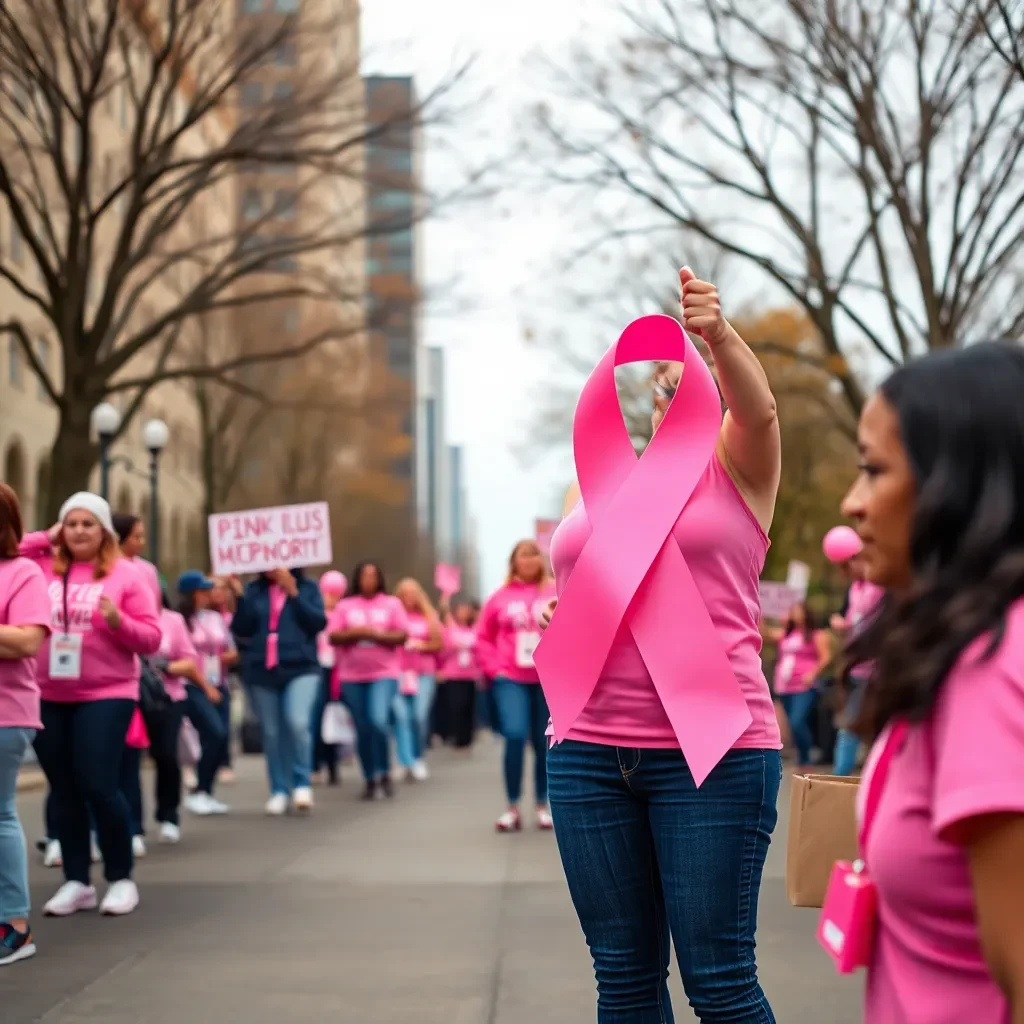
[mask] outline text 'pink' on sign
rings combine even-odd
[[[215,514],[209,517],[208,524],[213,574],[220,575],[260,573],[275,568],[300,568],[330,564],[333,558],[331,541],[329,508],[326,502],[311,503]]]

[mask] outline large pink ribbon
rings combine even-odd
[[[551,714],[554,740],[560,743],[576,722],[592,694],[620,625],[627,622],[698,787],[751,723],[751,715],[720,638],[671,531],[713,456],[722,420],[720,397],[711,373],[678,322],[669,316],[653,315],[634,320],[602,359],[584,386],[574,417],[573,438],[577,474],[591,533],[561,594],[557,610],[534,655]],[[638,461],[619,409],[614,370],[618,364],[656,360],[682,361],[685,368],[676,393],[655,436]]]

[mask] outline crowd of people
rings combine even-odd
[[[436,608],[418,580],[402,579],[391,593],[378,563],[359,563],[349,578],[332,569],[315,580],[299,569],[274,569],[244,582],[189,569],[177,578],[173,600],[155,566],[144,559],[146,526],[135,516],[113,513],[101,495],[81,491],[66,500],[56,525],[47,532],[24,533],[17,494],[0,483],[0,964],[11,964],[35,954],[29,916],[25,839],[15,800],[18,773],[31,744],[47,780],[43,864],[63,870],[64,882],[42,908],[47,916],[62,917],[97,908],[105,915],[129,915],[140,903],[133,862],[147,854],[142,765],[147,755],[153,767],[152,813],[159,843],[173,845],[182,840],[181,810],[202,818],[230,813],[220,788],[234,780],[231,701],[241,694],[257,723],[268,780],[267,816],[312,813],[315,779],[337,784],[346,747],[357,755],[364,779],[363,800],[385,800],[395,795],[396,784],[428,781],[427,751],[436,740],[468,753],[479,723],[505,723],[507,808],[497,819],[500,832],[518,828],[526,740],[535,749],[537,825],[549,830],[544,766],[546,709],[531,655],[539,634],[539,613],[552,585],[537,544],[524,540],[512,552],[507,583],[485,604],[444,594]],[[93,863],[101,863],[107,887],[101,901],[91,879]]]

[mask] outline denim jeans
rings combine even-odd
[[[805,691],[777,695],[788,720],[794,743],[797,748],[799,766],[806,766],[810,765],[810,752],[813,741],[811,721],[817,701],[817,693],[813,688]]]
[[[835,747],[834,758],[834,776],[851,776],[856,768],[857,757],[860,749],[861,740],[859,736],[847,729],[843,728],[838,731]]]
[[[18,775],[23,762],[25,753],[34,736],[34,730],[18,727],[0,727],[0,923],[28,917],[30,906],[25,838],[17,810],[16,800]]]
[[[398,686],[397,679],[380,679],[366,682],[346,682],[343,686],[343,698],[352,715],[357,734],[357,752],[366,782],[374,782],[386,777],[390,769],[389,730],[390,717]]]
[[[125,745],[123,752],[120,773],[120,788],[128,804],[130,815],[130,822],[133,836],[140,836],[145,835],[143,821],[143,807],[140,776],[142,756],[142,750]]]
[[[566,740],[549,751],[548,765],[556,838],[572,898],[594,961],[598,986],[598,1024],[673,1024],[667,981],[673,943],[685,991],[696,1016],[704,1024],[773,1024],[775,1018],[756,977],[755,938],[760,880],[771,836],[776,824],[782,761],[777,750],[731,750],[698,789],[679,750],[620,748]]]
[[[493,690],[501,734],[505,740],[504,763],[504,778],[509,805],[517,804],[521,798],[526,744],[528,738],[534,750],[535,766],[535,800],[538,805],[546,803],[548,789],[546,765],[548,742],[545,733],[550,715],[540,684],[522,684],[500,676],[494,682]]]
[[[185,714],[192,723],[199,738],[201,750],[200,759],[196,768],[197,782],[196,791],[212,795],[214,791],[217,773],[223,762],[225,746],[227,742],[227,735],[218,707],[211,702],[202,689],[194,685],[186,685],[186,695]]]
[[[231,738],[232,734],[231,717],[232,696],[229,685],[226,683],[220,687],[221,700],[220,704],[215,706],[223,724],[225,736],[225,743],[219,767],[230,768],[232,763],[231,752]]]
[[[44,728],[37,734],[34,743],[37,756],[51,789],[50,801],[56,839],[61,843],[65,879],[86,884],[90,881],[90,809],[94,818],[99,846],[103,853],[106,879],[110,883],[131,877],[132,868],[132,835],[128,802],[120,789],[120,777],[125,738],[136,704],[130,699],[104,699],[89,702],[71,703],[41,701],[41,717]]]
[[[293,678],[281,689],[253,685],[250,692],[260,724],[271,795],[289,795],[294,789],[309,786],[313,760],[312,715],[320,684],[320,672],[313,672]]]
[[[417,693],[408,695],[399,693],[395,696],[392,709],[395,723],[396,755],[400,764],[407,768],[423,757],[428,745],[430,721],[430,716],[435,696],[436,680],[433,675],[419,675]]]

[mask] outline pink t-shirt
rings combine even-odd
[[[439,660],[438,678],[445,680],[475,680],[482,675],[476,651],[477,637],[475,628],[451,624],[445,628],[443,636],[443,646]]]
[[[43,699],[58,702],[82,702],[103,699],[138,699],[140,670],[137,655],[153,655],[159,648],[161,633],[158,609],[149,588],[129,561],[118,557],[107,576],[96,580],[92,564],[73,563],[67,581],[68,630],[73,637],[81,636],[79,678],[52,678],[50,671],[51,643],[44,643],[37,657],[37,677]],[[26,535],[21,546],[22,554],[36,562],[47,581],[51,610],[51,627],[55,633],[63,633],[65,580],[54,575],[50,542],[46,532]],[[121,623],[117,630],[110,629],[100,611],[100,598],[107,596],[121,613]]]
[[[717,457],[713,456],[672,531],[721,639],[752,716],[752,723],[734,746],[738,748],[781,749],[781,737],[773,702],[761,665],[759,578],[770,542]],[[568,738],[595,744],[656,748],[676,748],[680,745],[628,626],[623,624],[616,635],[603,670],[586,707],[567,734]],[[591,531],[581,501],[556,529],[551,542],[551,558],[560,594]]]
[[[429,676],[436,675],[438,663],[438,652],[429,653],[412,650],[407,646],[402,653],[402,667],[404,671]],[[411,612],[407,611],[408,631],[407,645],[409,641],[429,642],[431,633],[432,624],[430,620],[420,612]],[[432,627],[440,631],[440,623],[435,619]]]
[[[43,626],[49,633],[51,614],[50,602],[43,573],[33,561],[21,556],[0,562],[0,626]],[[15,660],[0,660],[0,727],[40,729],[40,692],[36,677],[36,659],[29,657]]]
[[[1010,609],[1004,638],[995,656],[987,662],[979,658],[987,645],[980,641],[962,657],[944,683],[932,715],[924,724],[912,727],[903,750],[894,757],[871,832],[866,860],[879,893],[879,926],[873,963],[869,969],[865,1020],[871,1024],[1011,1024],[1010,1008],[983,959],[967,852],[953,841],[952,828],[979,816],[1001,813],[1024,814],[1024,599]],[[860,791],[867,789],[884,735],[871,751]]]
[[[179,613],[163,608],[160,615],[161,641],[158,656],[170,662],[190,660],[198,667],[200,663],[200,657],[195,647],[185,619]],[[182,701],[186,699],[186,686],[184,678],[164,673],[163,677],[166,690],[172,701]]]
[[[819,659],[814,632],[808,640],[802,629],[793,629],[780,640],[778,646],[778,659],[776,663],[774,678],[774,692],[779,695],[803,692],[811,688],[814,681],[806,681],[807,675],[815,669]]]
[[[224,655],[235,651],[235,644],[229,628],[220,612],[212,609],[201,609],[196,612],[192,619],[191,628],[191,639],[198,656],[197,665],[206,681],[212,686],[227,686],[227,674],[224,670],[222,659]]]
[[[533,663],[533,652],[540,638],[540,617],[547,602],[555,596],[554,584],[548,580],[542,584],[524,583],[517,580],[503,586],[489,598],[481,612],[477,627],[477,656],[485,674],[491,678],[501,677],[520,683],[539,684],[539,677]]]
[[[153,594],[158,609],[162,608],[163,602],[163,594],[158,571],[154,564],[139,557],[125,558],[130,564],[136,568],[145,583]]]
[[[384,632],[406,632],[408,628],[407,617],[404,607],[398,598],[387,594],[379,594],[370,599],[360,596],[349,597],[339,602],[334,614],[335,618],[333,629],[338,632],[365,627]],[[342,682],[363,683],[381,679],[398,679],[402,670],[403,649],[364,639],[347,645],[339,665],[339,677]]]

